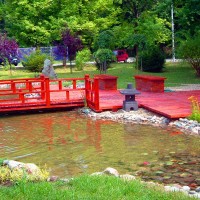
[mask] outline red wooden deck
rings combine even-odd
[[[196,96],[199,100],[200,98],[200,90],[196,91],[183,91],[171,92],[159,93],[145,92],[141,92],[141,94],[136,96],[136,100],[141,108],[146,108],[146,109],[162,115],[168,118],[174,119],[178,118],[187,117],[191,114],[191,104],[189,100],[187,99],[191,96]],[[121,108],[122,108],[122,101],[124,100],[124,96],[119,93],[121,92],[117,91],[100,91],[100,97],[99,110],[115,110]]]
[[[87,101],[88,106],[97,112],[101,112],[105,110],[111,110],[115,111],[122,108],[124,97],[118,90],[114,89],[115,87],[106,88],[102,91],[98,76],[91,80],[87,74],[84,78],[78,78],[64,79],[50,80],[44,76],[37,79],[22,79],[4,80],[0,80],[0,113],[4,113],[16,111],[31,110],[62,108],[83,107],[84,105],[84,101]],[[200,101],[200,90],[188,91],[166,92],[159,93],[147,92],[143,92],[135,97],[140,107],[145,108],[169,118],[173,119],[190,116],[191,112],[191,105],[188,99],[191,96],[196,96]],[[78,88],[78,82],[82,82],[86,86],[82,88]],[[33,97],[26,97],[32,94],[37,94]],[[110,81],[107,76],[105,82]],[[71,86],[71,88],[65,86],[66,84]]]

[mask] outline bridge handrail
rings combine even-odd
[[[86,97],[86,101],[88,106],[95,109],[95,110],[99,110],[99,78],[97,77],[93,78],[93,79],[88,76],[90,75],[86,75],[85,78],[85,87]]]

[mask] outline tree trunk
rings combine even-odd
[[[135,45],[136,59],[136,69],[139,69],[139,62],[138,59],[139,61],[138,50],[138,45]]]
[[[72,75],[72,61],[70,59],[70,72]]]
[[[10,69],[10,75],[12,75],[12,67],[10,61],[9,64],[10,68],[9,66]]]
[[[196,73],[197,77],[200,77],[200,68],[194,68],[196,69]]]
[[[67,57],[65,55],[63,58],[63,67],[65,67],[66,69],[67,63]]]

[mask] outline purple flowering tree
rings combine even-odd
[[[55,43],[57,47],[56,51],[54,53],[58,56],[62,56],[63,58],[63,66],[66,66],[66,62],[67,58],[69,59],[70,63],[70,70],[72,74],[72,60],[75,58],[76,54],[77,51],[82,49],[82,44],[81,39],[76,35],[77,34],[73,35],[68,28],[66,30],[62,32],[62,38],[60,42],[55,42]]]
[[[5,63],[8,62],[10,67],[10,73],[11,71],[11,62],[12,58],[16,56],[17,54],[18,45],[14,39],[12,39],[8,38],[6,34],[0,34],[0,57],[1,61]]]

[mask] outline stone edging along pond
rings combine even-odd
[[[56,176],[47,177],[48,175],[41,171],[41,170],[38,166],[33,163],[24,163],[12,160],[4,160],[2,164],[1,168],[7,167],[7,170],[11,170],[9,174],[15,174],[15,178],[19,179],[20,177],[24,177],[24,173],[26,173],[27,182],[28,181],[46,181],[50,182],[61,181],[68,183],[74,179],[74,178],[67,179],[65,178],[62,179]],[[101,176],[106,175],[115,176],[113,177],[119,178],[125,181],[132,181],[137,180],[142,181],[140,182],[148,187],[155,187],[156,189],[160,189],[165,191],[168,192],[182,192],[187,195],[191,197],[200,198],[200,187],[198,187],[194,190],[191,190],[191,188],[187,186],[181,186],[177,184],[164,186],[164,185],[152,182],[145,182],[138,179],[134,176],[129,174],[124,174],[120,175],[118,171],[113,168],[109,167],[104,170],[104,171],[100,172],[96,172],[90,175],[93,176]],[[12,185],[12,181],[6,180],[6,183],[2,184],[2,185],[6,186],[10,186]]]
[[[178,120],[171,120],[167,118],[157,114],[151,112],[141,108],[136,111],[133,111],[127,112],[123,110],[119,110],[116,112],[107,111],[99,113],[94,113],[91,109],[85,108],[81,108],[79,111],[82,113],[86,114],[86,115],[94,120],[100,119],[107,120],[118,121],[116,122],[127,123],[146,124],[154,126],[163,127],[167,127],[167,126],[176,128],[183,132],[187,134],[193,135],[200,136],[200,125],[197,121],[186,119],[188,118],[181,118]]]

